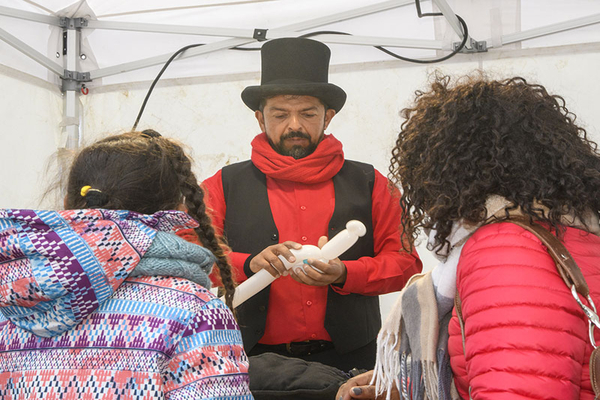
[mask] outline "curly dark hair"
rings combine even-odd
[[[520,77],[503,80],[488,80],[482,76],[459,79],[452,85],[450,77],[437,75],[428,92],[417,91],[414,106],[402,110],[401,114],[406,120],[402,125],[392,153],[389,175],[392,184],[401,186],[402,225],[404,247],[410,250],[421,229],[436,229],[434,246],[447,245],[453,222],[461,220],[474,225],[483,222],[486,216],[485,202],[490,195],[500,195],[520,207],[531,219],[544,222],[561,232],[560,217],[568,213],[583,219],[591,211],[597,215],[600,208],[600,155],[597,150],[597,144],[588,139],[585,130],[575,124],[576,116],[568,111],[562,97],[549,94],[543,86],[529,83]]]
[[[77,155],[70,170],[65,207],[69,209],[91,208],[124,209],[146,214],[151,214],[161,210],[173,210],[183,203],[186,207],[187,213],[199,223],[195,231],[203,245],[211,251],[217,259],[216,263],[225,292],[225,302],[233,311],[233,300],[235,285],[230,264],[224,250],[228,249],[222,237],[216,234],[204,202],[204,193],[191,169],[191,159],[186,155],[182,146],[152,130],[146,130],[142,132],[133,132],[107,137],[85,148]],[[82,186],[89,185],[98,190],[83,197],[79,194]]]

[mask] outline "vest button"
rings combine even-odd
[[[262,305],[260,306],[259,307],[259,311],[264,312],[266,309],[267,308],[263,305]]]
[[[273,235],[272,233],[271,240],[274,241],[278,241],[278,234],[274,233]]]

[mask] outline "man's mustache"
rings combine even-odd
[[[281,140],[284,140],[294,138],[299,138],[306,139],[310,141],[311,139],[311,137],[307,134],[303,132],[297,131],[291,131],[281,136]]]

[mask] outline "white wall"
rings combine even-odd
[[[373,163],[382,173],[387,174],[390,152],[401,123],[399,110],[409,105],[416,89],[424,87],[430,73],[437,68],[449,74],[463,75],[479,68],[498,78],[519,75],[544,85],[549,91],[564,96],[568,109],[577,114],[579,124],[586,128],[592,139],[600,143],[600,114],[595,111],[600,85],[597,78],[597,67],[600,63],[600,43],[552,48],[502,51],[471,55],[460,55],[442,64],[424,66],[394,61],[332,67],[330,80],[346,90],[349,99],[340,114],[335,117],[328,130],[342,141],[347,158]],[[177,138],[189,146],[196,163],[196,171],[200,180],[206,178],[228,163],[246,159],[250,156],[250,141],[259,131],[252,112],[241,101],[240,94],[245,86],[258,84],[259,74],[252,73],[208,78],[188,78],[161,82],[153,93],[138,129],[153,128],[167,136]],[[5,129],[0,137],[3,162],[0,177],[3,189],[0,195],[0,207],[33,207],[35,198],[46,189],[37,176],[42,176],[45,160],[56,148],[54,137],[58,135],[61,109],[60,95],[56,90],[30,84],[10,76],[6,69],[0,69],[0,86],[8,88],[9,96],[0,96],[0,103]],[[145,82],[125,85],[107,86],[92,90],[89,95],[80,97],[83,108],[83,142],[88,144],[102,135],[127,131],[131,128],[149,84]],[[419,249],[427,270],[435,264],[434,258],[421,245]],[[396,295],[383,296],[382,309],[385,315]]]
[[[40,197],[44,192],[51,174],[45,174],[47,162],[56,150],[59,137],[62,108],[62,96],[59,89],[43,81],[10,69],[0,65],[0,114],[1,118],[0,141],[0,153],[2,161],[0,163],[0,208],[34,208],[38,207]]]

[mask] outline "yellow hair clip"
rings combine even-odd
[[[88,185],[84,186],[83,186],[80,191],[80,195],[84,198],[92,187]]]

